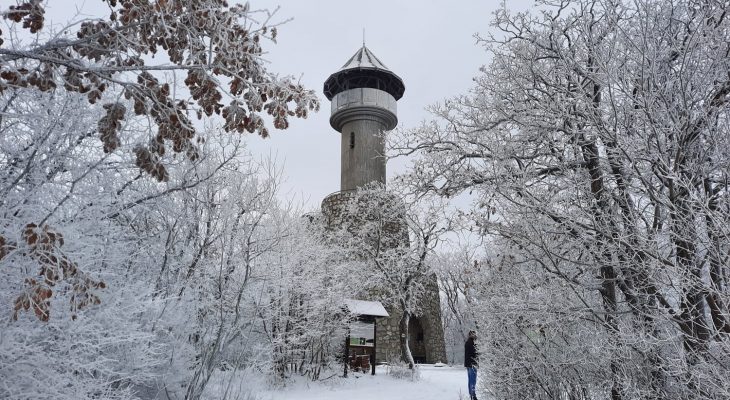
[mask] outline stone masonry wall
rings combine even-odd
[[[427,283],[427,292],[421,305],[421,313],[417,317],[423,330],[423,345],[425,349],[426,363],[447,362],[438,286],[435,275]],[[391,315],[387,318],[379,318],[377,322],[377,357],[376,362],[392,362],[402,360],[399,341],[399,322],[402,315],[402,310],[392,307],[386,311]],[[355,196],[355,191],[345,191],[332,194],[325,198],[322,203],[322,212],[328,226],[333,227],[342,223],[345,218],[357,219],[357,216],[346,215],[345,206]],[[369,300],[375,300],[388,303],[374,294]],[[404,237],[407,241],[407,232]],[[416,347],[412,343],[411,348]]]
[[[443,329],[441,317],[441,312],[437,284],[434,276],[429,283],[429,289],[421,306],[422,310],[421,315],[411,318],[418,318],[423,329],[426,363],[447,362]],[[377,328],[377,357],[376,362],[393,362],[402,360],[399,339],[399,322],[403,312],[399,309],[387,309],[391,317],[378,319]],[[411,343],[411,349],[415,344]]]

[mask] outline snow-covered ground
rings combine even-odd
[[[378,367],[376,375],[351,372],[348,378],[332,377],[319,382],[313,382],[303,379],[290,382],[285,388],[267,388],[266,384],[260,380],[252,377],[233,379],[228,374],[228,379],[214,380],[206,391],[206,399],[234,398],[245,400],[362,400],[465,400],[469,398],[466,389],[467,375],[465,369],[459,366],[451,367],[447,366],[439,367],[429,364],[420,365],[420,379],[416,381],[395,378],[387,373],[386,367]]]
[[[340,378],[333,382],[315,383],[307,383],[301,382],[293,386],[274,391],[270,390],[259,394],[261,400],[295,399],[300,400],[409,400],[458,400],[467,398],[466,389],[467,376],[464,367],[436,367],[427,364],[419,366],[421,377],[417,382],[406,379],[397,379],[387,374],[383,367],[379,367],[376,375],[358,373],[350,374],[350,378],[344,379]]]

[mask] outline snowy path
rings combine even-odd
[[[330,384],[316,383],[302,384],[276,391],[259,392],[259,399],[266,400],[293,399],[300,400],[434,400],[453,400],[466,399],[466,370],[462,367],[435,367],[431,365],[421,365],[421,378],[418,382],[396,379],[387,375],[383,369],[379,369],[377,376],[366,375],[357,373],[347,379],[341,379]]]

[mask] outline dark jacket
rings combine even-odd
[[[474,368],[478,367],[478,353],[473,338],[469,338],[465,343],[465,357],[464,366],[468,368]]]

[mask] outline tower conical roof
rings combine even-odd
[[[340,71],[357,68],[371,68],[386,71],[390,70],[364,45],[340,68]]]
[[[330,101],[337,94],[343,91],[356,88],[373,88],[385,91],[389,93],[397,100],[402,97],[405,89],[403,82],[396,74],[390,71],[364,44],[338,71],[334,73],[325,81],[324,88],[324,93]]]

